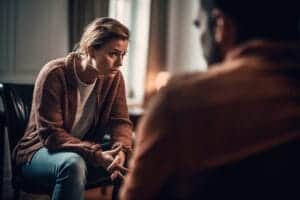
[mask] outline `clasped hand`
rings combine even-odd
[[[111,179],[114,180],[118,178],[119,178],[123,179],[124,175],[128,170],[128,169],[123,166],[125,162],[126,156],[125,158],[125,153],[122,151],[121,150],[122,147],[120,146],[116,148],[108,151],[97,151],[96,154],[97,161],[99,164],[101,166],[111,173]]]

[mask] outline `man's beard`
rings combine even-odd
[[[221,62],[223,60],[223,56],[221,55],[221,51],[219,47],[215,45],[216,46],[214,46],[211,48],[209,53],[206,59],[209,66],[210,65],[215,64]]]
[[[202,48],[203,46],[204,57],[208,65],[208,66],[222,61],[224,57],[222,54],[221,48],[217,45],[215,41],[212,37],[213,34],[209,33],[206,34],[202,36],[204,37],[201,38]]]

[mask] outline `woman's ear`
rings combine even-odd
[[[87,49],[87,57],[91,59],[92,58],[94,58],[94,48],[92,46],[88,46]]]
[[[214,33],[214,39],[215,41],[219,46],[224,48],[227,49],[233,46],[235,42],[236,38],[236,30],[235,25],[232,19],[221,11],[222,10],[216,9],[215,8],[212,12],[212,16],[214,20],[214,25],[213,23],[214,29],[213,27]]]

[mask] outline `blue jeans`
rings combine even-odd
[[[84,190],[86,181],[87,173],[87,168],[86,164],[84,160],[79,154],[71,152],[63,152],[49,153],[48,148],[40,148],[34,155],[31,161],[23,164],[20,168],[23,179],[29,184],[31,183],[38,184],[53,191],[51,199],[54,200],[70,199],[75,200],[84,200]]]

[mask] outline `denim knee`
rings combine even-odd
[[[67,153],[61,161],[62,161],[59,166],[57,166],[59,171],[57,179],[58,178],[64,179],[68,179],[71,181],[76,182],[80,184],[85,185],[86,181],[87,168],[85,160],[79,155],[79,154],[70,152],[68,153]]]

